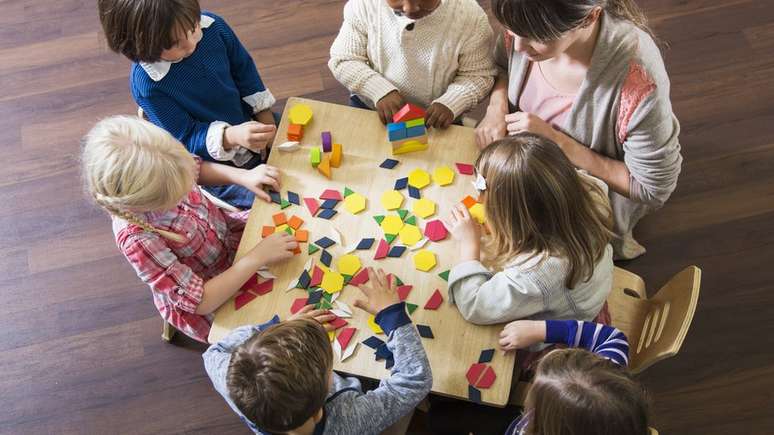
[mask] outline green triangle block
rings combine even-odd
[[[398,209],[397,212],[402,220],[404,220],[408,214],[408,211],[404,209]]]
[[[281,199],[280,208],[283,209],[284,209],[293,204],[291,203],[285,199]]]
[[[332,303],[324,299],[320,301],[318,310],[319,309],[332,309]]]
[[[405,224],[411,225],[415,225],[416,227],[416,217],[412,215],[407,219],[405,220]]]
[[[448,270],[445,271],[438,274],[443,280],[448,282],[448,279],[450,271]]]
[[[293,234],[294,236],[294,230],[292,228],[288,227],[285,230],[285,232],[292,236]]]
[[[330,303],[331,303],[332,298],[332,294],[330,293],[324,292],[322,298],[322,300],[326,301]]]
[[[343,279],[344,277],[344,283],[345,285],[349,283],[349,282],[352,278],[352,276],[351,275],[343,274],[342,275]]]
[[[409,314],[410,316],[416,310],[418,306],[417,305],[406,302],[406,307]]]
[[[319,248],[315,245],[311,243],[308,246],[308,253],[309,255],[313,254],[319,250]]]
[[[321,289],[318,287],[314,287],[310,286],[307,290],[308,295],[310,295],[315,292]]]
[[[381,225],[382,221],[384,220],[385,216],[381,215],[376,215],[378,216],[373,216],[374,220],[378,223],[377,224]]]
[[[345,187],[344,193],[344,197],[346,197],[355,192],[350,189],[351,188]]]
[[[397,235],[389,234],[385,234],[385,239],[389,245],[390,244],[397,238]]]
[[[396,286],[403,286],[404,284],[402,280],[398,277],[393,274],[393,278],[394,277],[396,282]]]

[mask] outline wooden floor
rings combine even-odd
[[[108,218],[85,201],[78,173],[79,139],[100,116],[134,111],[127,84],[128,61],[109,52],[101,36],[93,0],[0,0],[0,145],[4,156],[0,173],[0,334],[0,433],[246,433],[243,426],[209,385],[200,360],[201,347],[184,340],[181,346],[166,345],[160,341],[160,321],[148,291],[114,247]],[[774,6],[770,0],[641,0],[660,36],[671,45],[664,55],[672,81],[673,106],[682,124],[681,140],[685,161],[678,188],[667,206],[641,223],[637,237],[649,248],[646,256],[622,266],[643,275],[652,290],[689,263],[703,268],[702,292],[694,322],[680,354],[649,369],[641,378],[652,393],[654,424],[664,434],[774,434],[774,191]],[[282,103],[295,94],[343,104],[347,95],[327,70],[328,49],[340,25],[342,0],[212,0],[202,4],[227,18],[256,60],[265,81]]]

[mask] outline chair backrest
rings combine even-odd
[[[683,342],[692,321],[698,300],[702,270],[695,266],[690,266],[673,276],[651,299],[644,299],[644,292],[628,288],[624,284],[637,281],[631,281],[630,272],[621,273],[617,267],[614,287],[608,300],[613,325],[624,332],[629,339],[630,346],[629,359],[629,369],[635,374],[640,372],[659,361],[677,354]]]

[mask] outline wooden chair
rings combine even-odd
[[[675,275],[649,300],[646,295],[644,281],[638,276],[616,266],[614,274],[613,288],[607,300],[612,320],[612,325],[624,332],[628,338],[630,346],[629,357],[629,368],[633,374],[637,374],[659,361],[676,355],[681,347],[693,318],[698,301],[701,277],[701,270],[695,266],[689,266]]]

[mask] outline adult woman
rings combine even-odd
[[[616,258],[635,258],[646,251],[632,236],[633,227],[645,214],[662,206],[675,188],[682,161],[678,139],[679,124],[672,111],[669,95],[669,82],[659,50],[646,24],[645,16],[632,0],[559,0],[548,2],[536,0],[492,0],[493,13],[507,31],[498,39],[495,56],[501,72],[491,96],[486,115],[477,129],[477,143],[482,147],[506,135],[525,131],[541,135],[557,143],[573,164],[608,183],[616,237],[613,242]]]

